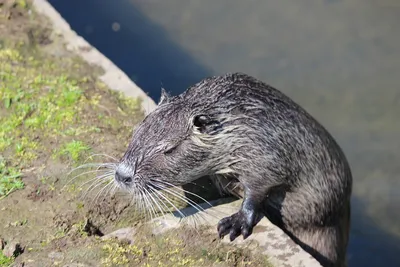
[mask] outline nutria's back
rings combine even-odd
[[[246,238],[263,214],[287,233],[326,266],[343,266],[348,239],[348,232],[350,221],[350,197],[352,189],[352,179],[350,169],[344,154],[333,138],[311,115],[289,98],[279,91],[252,77],[242,73],[235,73],[205,79],[178,96],[170,97],[164,93],[157,109],[146,117],[135,132],[131,143],[117,171],[117,177],[132,177],[130,183],[122,186],[141,188],[148,186],[162,190],[166,184],[184,184],[206,175],[213,175],[218,182],[224,181],[238,183],[244,192],[244,199],[241,211],[222,220],[218,229],[221,236],[230,233],[232,240],[241,234]]]

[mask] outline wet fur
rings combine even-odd
[[[176,185],[182,185],[207,175],[215,178],[215,182],[220,187],[243,197],[242,206],[238,212],[220,221],[218,228],[220,236],[229,235],[232,241],[241,234],[245,239],[251,234],[253,228],[263,216],[282,229],[297,243],[310,253],[324,266],[345,266],[350,223],[350,200],[352,188],[352,176],[346,157],[331,135],[310,114],[281,92],[254,78],[242,73],[233,73],[220,76],[207,78],[196,84],[178,96],[170,97],[164,90],[158,108],[148,115],[135,131],[131,142],[117,169],[117,173],[124,177],[132,176],[132,182],[121,185],[131,189],[139,184],[144,188],[149,181],[163,181]]]

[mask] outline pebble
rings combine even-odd
[[[53,251],[49,253],[48,256],[50,259],[57,260],[62,260],[64,257],[63,253],[55,251]]]
[[[119,240],[123,240],[127,241],[131,244],[134,243],[134,239],[133,237],[135,233],[136,232],[134,228],[129,227],[127,228],[122,228],[117,230],[102,237],[102,240],[108,240],[106,239],[116,238]]]

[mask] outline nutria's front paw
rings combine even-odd
[[[220,220],[217,227],[220,239],[221,238],[222,238],[229,233],[231,241],[235,240],[239,235],[242,235],[244,240],[245,239],[252,234],[253,226],[247,222],[246,218],[243,213],[239,211],[239,212],[236,213],[228,217],[226,217]]]

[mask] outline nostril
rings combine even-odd
[[[127,184],[132,182],[132,178],[130,177],[124,177],[122,182],[126,184]]]
[[[127,184],[128,184],[132,182],[132,177],[130,176],[126,176],[118,172],[116,172],[115,177],[116,180],[122,183]]]

